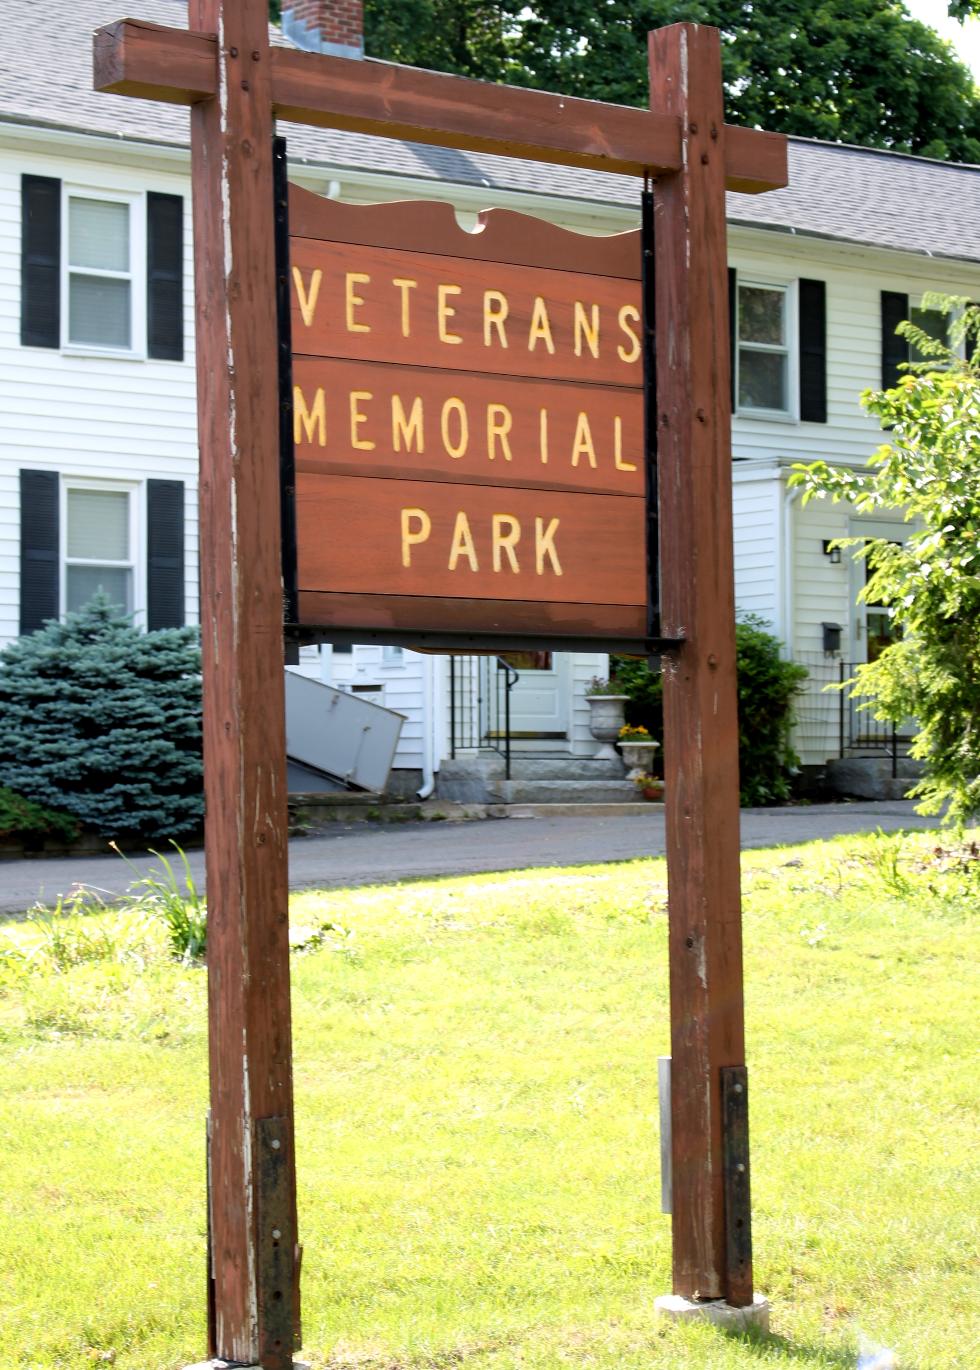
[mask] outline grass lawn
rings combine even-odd
[[[664,862],[655,860],[301,895],[292,900],[294,926],[325,929],[293,963],[297,1122],[306,1356],[318,1370],[522,1370],[856,1366],[860,1347],[891,1347],[902,1370],[980,1366],[975,1248],[980,1200],[976,1149],[977,873],[932,855],[934,836],[846,840],[744,855],[745,939],[757,1287],[774,1301],[771,1337],[733,1340],[710,1328],[659,1325],[652,1300],[670,1287],[669,1219],[659,1213],[656,1057],[668,1050]],[[0,1310],[1,1370],[114,1365],[120,1370],[172,1370],[204,1356],[204,1118],[206,1103],[205,971],[168,962],[161,930],[139,913],[101,913],[47,934],[11,924],[0,959]]]

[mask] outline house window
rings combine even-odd
[[[790,359],[787,288],[781,285],[745,283],[739,281],[737,296],[737,409],[785,415],[789,412],[790,379]]]
[[[134,262],[138,259],[137,240],[142,238],[142,218],[139,201],[122,198],[98,198],[92,195],[67,192],[64,225],[65,298],[67,303],[64,322],[66,345],[133,352],[135,338],[143,339],[142,310],[138,310],[138,295],[134,280]]]
[[[64,488],[64,549],[63,564],[64,588],[62,603],[69,612],[80,609],[100,590],[126,613],[133,614],[137,601],[135,550],[138,542],[135,534],[136,500],[132,488],[92,484],[66,484]]]
[[[910,322],[924,332],[928,336],[948,346],[949,340],[949,323],[948,316],[943,310],[918,307],[913,306],[909,313]],[[909,360],[914,363],[928,361],[934,366],[939,364],[938,359],[924,355],[910,341],[909,348]]]

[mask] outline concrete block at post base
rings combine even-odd
[[[678,1295],[671,1294],[657,1297],[655,1301],[655,1311],[661,1316],[677,1322],[706,1321],[728,1332],[739,1333],[752,1329],[765,1333],[769,1332],[770,1302],[764,1297],[756,1293],[751,1306],[735,1307],[721,1299],[701,1301],[690,1300]]]
[[[253,1365],[244,1365],[239,1362],[230,1362],[220,1359],[215,1359],[197,1363],[191,1366],[186,1367],[185,1370],[261,1370],[261,1366],[257,1364]],[[293,1370],[312,1370],[307,1363],[293,1362]]]

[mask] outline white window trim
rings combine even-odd
[[[60,489],[59,530],[59,599],[62,617],[67,610],[67,575],[69,559],[73,565],[101,565],[131,569],[133,605],[132,620],[135,627],[146,628],[146,573],[143,530],[145,517],[143,483],[73,476],[62,474]],[[68,494],[70,490],[94,490],[102,492],[121,492],[129,495],[129,538],[130,556],[127,561],[98,560],[68,557],[67,549],[68,529]]]
[[[771,422],[799,423],[799,351],[798,328],[798,293],[796,280],[765,280],[743,275],[736,270],[735,285],[736,311],[733,365],[734,373],[735,416]],[[783,354],[787,357],[786,377],[787,405],[784,409],[755,408],[738,404],[740,381],[739,375],[741,346],[739,330],[740,310],[740,289],[744,287],[781,291],[785,299],[785,348],[779,348],[774,345],[758,344],[745,344],[751,350]]]
[[[141,361],[146,359],[146,196],[140,192],[124,192],[62,182],[61,238],[61,350],[66,354],[78,356],[98,356]],[[129,207],[129,236],[130,328],[131,346],[127,348],[100,346],[96,344],[71,342],[69,338],[70,316],[70,277],[72,270],[69,263],[70,202],[73,198],[125,204]],[[123,274],[94,268],[77,268],[79,274],[121,279]]]

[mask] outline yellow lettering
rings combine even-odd
[[[424,453],[423,407],[422,398],[417,396],[412,403],[410,414],[406,417],[401,398],[393,394],[391,403],[392,445],[395,452],[401,451],[403,441],[406,451],[411,451],[415,441],[415,450],[420,454]]]
[[[513,417],[508,407],[502,404],[490,403],[487,407],[487,444],[489,460],[494,460],[496,455],[496,446],[499,438],[504,457],[508,461],[512,461],[512,455],[508,435],[512,427]]]
[[[308,409],[301,386],[295,385],[293,389],[294,411],[294,442],[298,445],[304,441],[312,443],[316,431],[318,445],[322,447],[326,445],[325,419],[325,398],[322,386],[316,390],[312,409]]]
[[[405,569],[411,566],[411,548],[426,541],[431,534],[431,520],[426,511],[420,508],[401,508],[401,536],[402,564]],[[418,525],[412,528],[413,521]]]
[[[456,568],[460,557],[465,557],[469,563],[470,569],[474,572],[478,572],[479,568],[476,552],[468,520],[465,512],[461,511],[457,514],[448,564],[448,569],[453,572]]]
[[[394,278],[392,284],[399,289],[401,296],[401,332],[403,337],[408,338],[411,332],[410,325],[410,291],[417,287],[417,281],[413,279],[401,278]]]
[[[552,518],[544,530],[544,520],[540,517],[535,518],[535,564],[536,574],[540,575],[544,573],[544,565],[545,555],[549,559],[553,573],[559,576],[563,574],[554,541],[560,522],[559,518]]]
[[[501,552],[506,552],[511,571],[517,571],[521,569],[517,562],[517,553],[513,550],[521,540],[521,524],[512,514],[494,514],[491,522],[493,541],[493,569],[498,572],[502,564]]]
[[[448,304],[448,296],[453,295],[458,295],[462,293],[461,287],[454,285],[444,285],[440,284],[437,288],[437,309],[438,335],[441,342],[452,344],[461,344],[463,340],[460,335],[448,332],[447,321],[456,315],[456,310]]]
[[[574,354],[581,357],[583,337],[592,355],[595,359],[599,359],[599,334],[600,322],[599,305],[593,304],[590,308],[590,319],[586,318],[585,305],[576,299],[574,303]]]
[[[573,467],[577,467],[581,456],[585,455],[588,459],[588,463],[594,469],[597,465],[596,456],[588,416],[584,411],[578,413],[571,463]]]
[[[508,301],[502,292],[495,290],[486,290],[483,298],[484,344],[488,348],[491,344],[491,329],[496,328],[499,344],[506,349],[508,344],[504,325],[509,313]]]
[[[618,322],[621,330],[630,341],[630,345],[625,348],[621,342],[617,348],[617,354],[624,363],[631,363],[639,357],[641,349],[640,335],[630,326],[630,320],[639,325],[640,317],[638,309],[632,305],[625,305],[620,308],[618,315]]]
[[[549,316],[544,299],[540,296],[536,296],[534,302],[529,330],[528,345],[528,351],[534,351],[538,341],[543,340],[550,355],[554,355],[555,347],[552,336]]]
[[[369,283],[371,278],[368,274],[347,272],[345,280],[346,327],[348,332],[366,333],[371,331],[369,325],[356,322],[354,316],[355,307],[363,306],[365,300],[353,290],[356,285]]]
[[[308,290],[304,286],[301,273],[298,267],[294,266],[291,271],[304,325],[310,327],[313,322],[320,288],[322,280],[322,270],[318,268],[314,270],[311,276]]]
[[[448,454],[455,459],[461,458],[467,450],[469,437],[467,412],[464,404],[459,398],[451,397],[444,402],[441,413],[441,435],[443,444]],[[456,415],[459,429],[458,440],[455,444],[451,440],[449,429],[449,419],[452,414]]]
[[[613,419],[614,442],[614,463],[615,469],[623,471],[637,471],[637,465],[623,460],[622,445],[622,418],[617,415]]]
[[[349,396],[350,412],[350,438],[351,446],[356,450],[375,450],[376,442],[359,437],[359,426],[368,420],[368,415],[361,412],[360,407],[360,401],[370,401],[373,397],[372,392],[360,391],[352,391]]]
[[[542,464],[548,464],[548,410],[542,407],[539,412],[539,440],[540,456]]]

